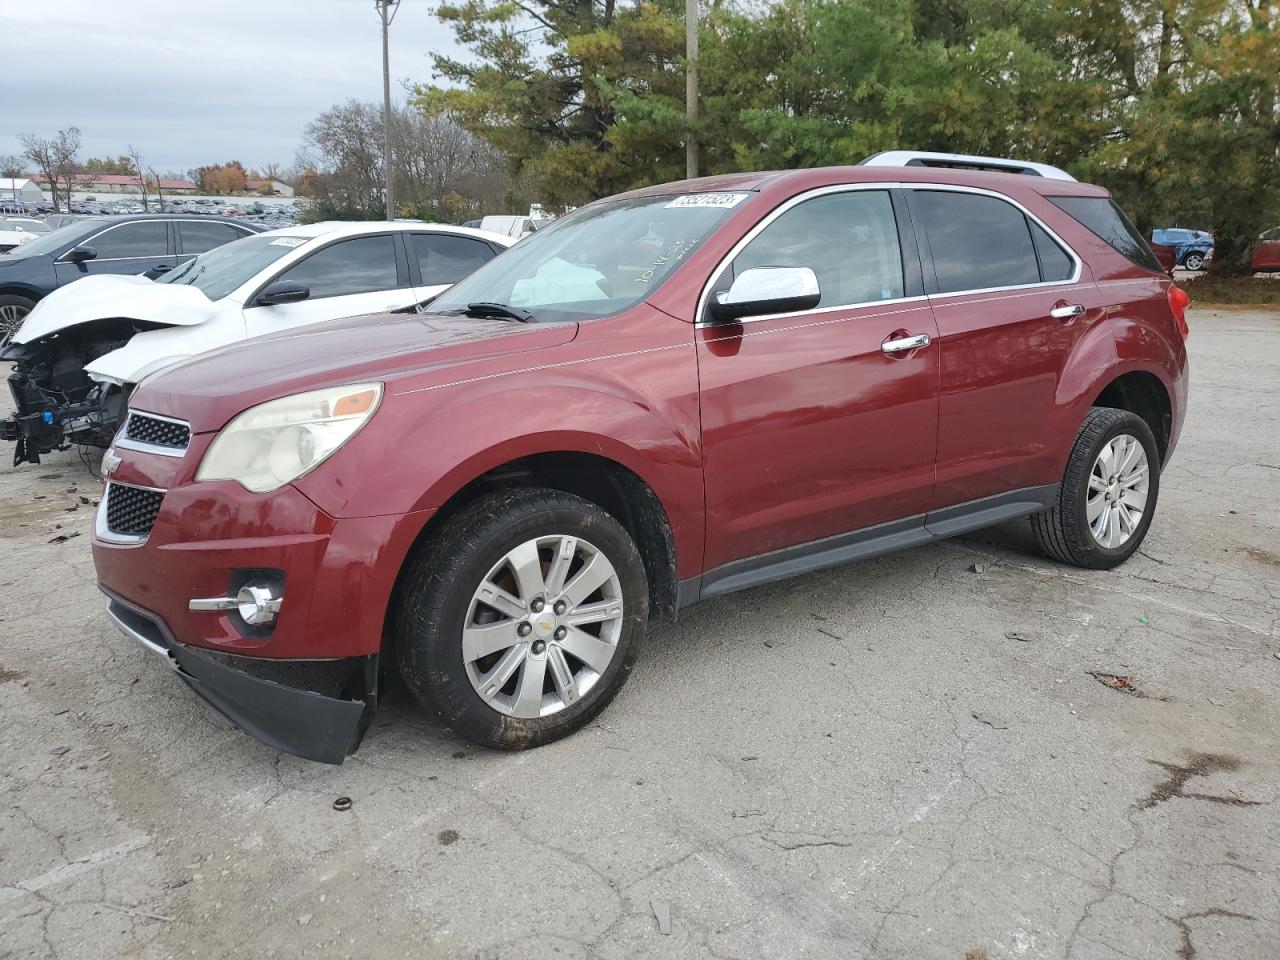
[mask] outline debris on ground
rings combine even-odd
[[[53,544],[60,544],[65,542],[80,535],[79,530],[56,535],[47,542]]]
[[[1159,700],[1167,700],[1166,697],[1155,696],[1149,693],[1141,687],[1136,679],[1130,676],[1097,671],[1086,671],[1088,675],[1104,685],[1116,690],[1138,697]]]
[[[1004,634],[1005,638],[1011,640],[1022,642],[1032,642],[1032,637],[1020,631],[1009,631]]]
[[[352,808],[353,802],[351,798],[346,796],[342,796],[335,799],[333,803],[333,808],[335,811],[344,812],[348,811]]]
[[[846,638],[832,631],[822,627],[817,627],[818,632],[836,640],[842,641]]]
[[[69,752],[71,748],[68,746],[58,746],[50,750],[50,754],[57,756],[62,756]]]
[[[968,566],[968,572],[980,574],[986,571],[986,564],[975,562]]]
[[[457,842],[460,837],[458,831],[451,829],[446,829],[439,832],[437,839],[440,845],[445,846],[451,845]]]
[[[995,729],[999,730],[1008,729],[1008,724],[1003,720],[984,713],[975,712],[972,715],[974,719],[981,723],[986,724]]]
[[[670,906],[666,901],[656,900],[651,901],[651,906],[657,921],[659,933],[665,935],[670,935],[671,928]]]

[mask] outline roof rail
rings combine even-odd
[[[859,165],[894,167],[916,166],[967,169],[1028,175],[1060,180],[1075,181],[1074,177],[1059,168],[1046,164],[1003,158],[935,152],[897,150],[881,152],[865,158]]]

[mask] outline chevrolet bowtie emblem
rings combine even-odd
[[[101,465],[101,472],[104,478],[111,476],[118,467],[122,461],[122,458],[115,454],[113,449],[108,449],[104,454]]]

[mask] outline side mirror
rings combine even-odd
[[[821,299],[821,291],[814,271],[807,267],[759,267],[746,270],[736,277],[729,290],[715,295],[710,304],[710,312],[713,319],[722,323],[732,322],[743,317],[795,312],[816,307]]]
[[[154,280],[175,268],[170,264],[160,264],[149,269],[142,274],[144,277]]]
[[[79,263],[95,259],[97,256],[97,250],[91,245],[81,245],[73,248],[65,255],[64,259],[68,262],[75,263]]]
[[[297,282],[285,280],[278,280],[271,283],[260,292],[253,302],[257,305],[273,305],[294,303],[306,300],[310,295],[310,289],[305,285]]]

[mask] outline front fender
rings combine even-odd
[[[691,344],[680,360],[666,353],[667,377],[678,367],[687,368],[688,390],[666,398],[649,396],[610,377],[591,384],[566,382],[582,373],[546,370],[447,388],[433,396],[416,393],[388,396],[368,427],[323,467],[295,484],[326,512],[339,517],[432,510],[440,507],[472,480],[502,465],[534,454],[564,452],[591,454],[620,464],[639,476],[659,498],[671,523],[681,577],[694,575],[703,552],[703,498],[696,398],[696,362]]]
[[[98,357],[85,366],[86,373],[95,380],[122,383],[138,383],[149,374],[198,354],[245,339],[244,321],[238,309],[224,308],[198,325],[164,327],[135,334],[124,346]]]

